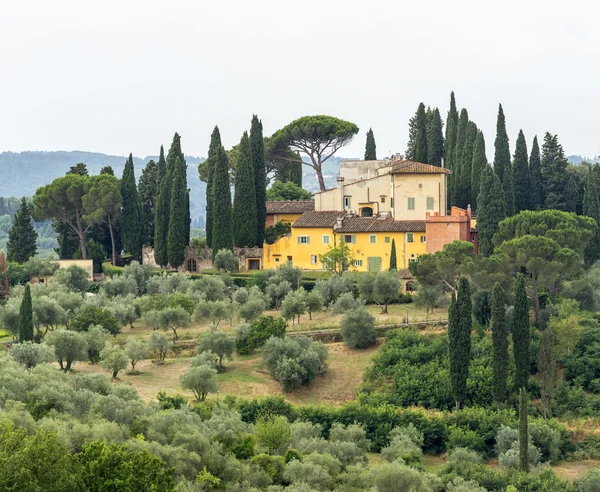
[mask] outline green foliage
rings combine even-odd
[[[420,103],[416,112],[409,122],[409,139],[407,144],[406,159],[417,162],[426,163],[428,155],[427,142],[428,144],[427,127],[427,118],[424,104]]]
[[[562,147],[558,141],[557,135],[552,135],[546,131],[544,138],[544,142],[542,146],[542,151],[540,167],[544,197],[543,205],[545,209],[567,210],[567,198],[566,193],[568,177],[566,171],[568,163]]]
[[[159,310],[152,310],[145,313],[143,318],[147,324],[155,329],[172,330],[175,341],[178,339],[178,329],[187,327],[190,323],[190,315],[185,309],[179,306],[174,307],[169,307]]]
[[[276,179],[266,193],[266,197],[268,201],[289,201],[308,200],[312,200],[312,194],[308,191],[304,190],[303,188],[292,181],[283,182]]]
[[[523,131],[520,129],[516,144],[513,165],[514,191],[515,193],[515,212],[518,213],[524,210],[530,209],[532,205],[532,192],[528,159],[527,145]]]
[[[223,358],[225,357],[231,360],[234,348],[235,348],[235,341],[233,337],[223,332],[216,329],[212,329],[203,333],[198,340],[197,352],[201,353],[206,350],[214,352],[218,357],[218,367],[223,370]]]
[[[80,309],[71,322],[71,329],[78,332],[86,332],[91,326],[98,325],[112,335],[118,334],[121,330],[118,322],[114,315],[107,309],[90,305],[86,305]]]
[[[484,256],[491,256],[494,246],[492,240],[499,227],[499,223],[506,217],[506,204],[502,188],[500,179],[488,164],[481,173],[480,184],[480,192],[477,198],[477,222],[479,253]]]
[[[100,353],[105,346],[109,339],[110,334],[99,325],[91,325],[88,329],[85,335],[87,346],[88,361],[92,364],[97,364],[100,360]]]
[[[195,397],[199,401],[204,401],[209,393],[213,393],[218,391],[218,385],[216,380],[217,370],[214,368],[207,365],[198,365],[200,366],[191,367],[186,373],[181,376],[181,384],[183,388],[191,390]]]
[[[456,166],[454,158],[454,154],[456,145],[458,125],[459,115],[456,106],[454,92],[451,92],[450,101],[450,107],[446,122],[446,132],[444,150],[445,157],[444,161],[444,165],[454,173],[456,170]],[[456,203],[454,191],[454,174],[448,176],[448,204]]]
[[[228,169],[228,159],[224,148],[222,146],[218,151],[213,176],[212,192],[213,198],[212,221],[212,240],[211,245],[213,253],[213,258],[220,249],[233,249],[233,235],[231,219],[232,215],[231,198]]]
[[[135,257],[138,261],[141,257],[142,241],[142,231],[141,210],[136,183],[132,154],[131,153],[125,165],[121,182],[121,192],[123,207],[122,206],[121,216],[123,240],[124,249]]]
[[[267,175],[265,155],[265,145],[263,135],[263,128],[262,121],[254,114],[251,122],[250,139],[250,150],[253,169],[256,210],[256,245],[262,247],[265,236],[266,208],[266,197]]]
[[[526,386],[518,386],[519,390],[519,455],[519,466],[522,472],[529,472],[529,445],[528,422],[527,406],[528,402],[526,390]]]
[[[599,188],[594,174],[590,168],[587,181],[586,180],[583,202],[583,214],[594,219],[597,225],[600,225],[600,198],[598,194]],[[592,264],[600,258],[600,228],[598,226],[592,239],[589,243],[585,251],[585,260],[588,265]]]
[[[502,189],[504,194],[505,202],[505,212],[507,217],[514,215],[515,211],[515,200],[514,181],[512,167],[510,164],[505,167],[504,172],[504,179],[502,183]]]
[[[10,350],[10,355],[18,362],[28,369],[47,362],[54,360],[54,351],[45,344],[38,344],[31,341],[26,341],[12,346]]]
[[[271,316],[261,316],[258,320],[254,321],[248,328],[246,333],[236,339],[236,350],[241,354],[250,354],[256,349],[262,347],[270,337],[284,338],[286,332],[287,324],[283,318],[275,318]]]
[[[515,362],[515,391],[519,391],[522,388],[527,388],[530,370],[529,359],[530,361],[530,333],[529,310],[528,302],[525,287],[524,276],[518,275],[514,293],[515,301],[511,328],[513,343],[513,350]]]
[[[165,159],[163,146],[161,146],[159,160],[157,164],[157,185],[156,204],[154,208],[154,247],[155,259],[158,265],[165,266],[168,264],[168,247],[167,243],[168,235],[168,229],[171,186],[171,180],[172,176],[168,174],[167,167]]]
[[[65,371],[70,371],[72,367],[73,362],[77,360],[83,361],[87,359],[87,341],[83,334],[68,330],[61,330],[49,333],[46,339],[46,343],[54,349],[56,359],[59,363],[61,369]]]
[[[36,243],[38,235],[32,224],[30,207],[25,198],[22,198],[19,208],[12,218],[12,225],[8,233],[7,252],[7,261],[13,261],[19,263],[24,263],[30,258],[36,255],[37,251],[37,245]]]
[[[142,340],[137,339],[130,337],[127,340],[124,351],[128,359],[131,364],[131,370],[135,372],[135,367],[138,362],[146,358],[148,354],[149,349],[147,343]]]
[[[493,388],[494,398],[498,405],[503,404],[507,397],[507,381],[509,361],[508,350],[508,330],[505,313],[506,312],[504,292],[499,283],[495,283],[492,295],[492,308],[491,327],[493,346]]]
[[[456,179],[457,183],[456,189],[457,191],[457,204],[462,208],[466,208],[471,202],[472,197],[471,192],[471,181],[474,145],[477,138],[477,127],[474,122],[469,121],[466,129],[464,142],[459,163],[460,168]]]
[[[504,172],[506,167],[510,166],[510,158],[509,139],[507,133],[504,112],[501,104],[500,103],[498,111],[496,132],[496,136],[494,144],[495,151],[494,158],[494,170],[496,174],[502,183],[504,180]]]
[[[341,275],[343,272],[348,270],[353,258],[353,254],[351,249],[341,238],[339,242],[336,246],[329,246],[327,252],[319,256],[319,260],[323,265],[325,269],[337,275]]]
[[[218,152],[221,145],[221,141],[219,129],[215,126],[211,135],[210,143],[206,161],[198,166],[199,173],[202,180],[205,175],[206,187],[206,224],[205,222],[207,244],[210,248],[212,245],[212,241],[213,227],[212,223],[213,219],[213,205],[214,201],[213,196],[213,186],[214,174],[218,158]]]
[[[225,271],[229,272],[237,270],[239,261],[238,260],[230,249],[220,249],[216,254],[214,259],[213,264],[216,269]]]
[[[18,321],[18,338],[21,343],[31,341],[33,341],[34,337],[33,311],[30,284],[25,285],[25,291],[20,305]]]
[[[374,330],[374,326],[375,318],[363,307],[348,311],[341,320],[341,331],[344,342],[350,347],[356,349],[363,349],[373,345],[376,341]]]
[[[436,166],[441,166],[444,153],[444,148],[443,125],[439,110],[437,107],[432,110],[428,108],[426,115],[427,123],[427,163]]]
[[[543,178],[541,172],[541,164],[540,151],[538,143],[537,136],[535,136],[533,141],[532,148],[529,160],[530,190],[531,193],[530,198],[530,206],[531,210],[538,210],[543,207],[544,201],[544,197]]]
[[[188,191],[185,182],[185,177],[186,169],[185,164],[178,155],[173,166],[172,184],[170,195],[169,218],[167,238],[167,255],[169,264],[173,268],[177,268],[183,264],[185,257],[185,248],[189,242],[187,236],[189,229],[189,224],[185,223],[189,215]]]
[[[448,353],[450,368],[450,375],[453,395],[456,402],[456,409],[460,410],[460,405],[466,396],[471,349],[472,313],[472,304],[469,283],[465,277],[460,279],[457,299],[455,300],[453,296],[449,310],[448,329],[449,349]]]
[[[123,349],[116,345],[111,346],[107,345],[100,353],[101,362],[100,366],[110,371],[112,375],[112,379],[116,379],[119,372],[126,369],[128,364],[128,357]]]
[[[484,170],[488,165],[487,158],[485,152],[485,141],[483,133],[479,130],[475,141],[473,151],[471,172],[470,176],[471,200],[472,206],[475,212],[478,206],[477,201],[480,191],[480,181]]]
[[[154,331],[151,335],[149,339],[148,346],[149,350],[153,353],[157,362],[162,363],[164,362],[167,354],[173,344],[168,340],[167,336],[161,333]]]
[[[158,197],[159,181],[159,165],[153,160],[149,160],[143,170],[138,185],[138,193],[141,210],[142,232],[142,245],[154,246],[155,226],[155,209]],[[160,154],[164,164],[164,151],[161,145]]]
[[[234,185],[235,189],[232,216],[232,224],[234,239],[234,244],[239,247],[251,247],[257,244],[257,194],[255,186],[254,166],[250,144],[247,132],[244,132],[239,145],[239,155],[237,160]]]
[[[290,425],[286,417],[279,415],[271,416],[267,415],[257,419],[255,426],[255,433],[259,444],[270,454],[281,454],[285,446],[290,442],[291,434]]]
[[[59,269],[56,273],[56,281],[68,289],[73,291],[82,292],[80,293],[86,292],[89,286],[89,274],[83,269],[75,265],[72,265],[65,269]]]
[[[376,144],[373,132],[371,128],[370,128],[366,135],[366,142],[365,149],[364,160],[377,160],[376,149]],[[441,127],[440,130],[441,132]]]
[[[272,244],[276,242],[280,238],[290,233],[291,231],[291,224],[286,222],[279,221],[275,224],[266,228],[265,231],[265,242],[268,244]]]

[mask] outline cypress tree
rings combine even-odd
[[[492,306],[491,327],[493,347],[493,392],[495,400],[499,407],[506,400],[507,392],[507,380],[509,359],[508,352],[508,332],[506,324],[505,311],[505,301],[503,289],[499,283],[495,283],[492,294]]]
[[[456,145],[458,121],[459,117],[456,107],[456,104],[454,92],[451,92],[450,107],[447,118],[446,125],[446,134],[444,150],[445,159],[444,166],[454,172],[454,153]],[[453,186],[454,175],[452,174],[448,176],[448,188],[447,192],[448,196],[448,203],[451,205],[455,203],[455,199],[453,195],[454,184]]]
[[[437,107],[428,112],[427,143],[427,159],[426,163],[437,166],[441,166],[442,160],[444,153],[444,141],[441,116],[438,108]]]
[[[545,199],[544,195],[541,168],[540,150],[538,143],[537,136],[535,136],[533,142],[529,163],[530,195],[530,206],[531,210],[539,210],[543,207],[544,199]]]
[[[256,240],[256,245],[262,248],[265,237],[266,207],[266,165],[262,122],[254,115],[251,122],[250,139],[250,145],[254,169],[254,173],[256,197],[256,223],[257,227]]]
[[[528,423],[528,417],[527,408],[528,402],[526,389],[522,386],[519,390],[519,465],[521,472],[529,473],[528,446],[529,446]]]
[[[454,151],[453,164],[454,162],[453,173],[452,188],[451,193],[454,201],[450,203],[459,205],[460,201],[459,193],[461,180],[461,158],[465,142],[466,135],[469,122],[467,109],[463,108],[460,113],[460,116],[458,121],[456,142]]]
[[[170,199],[170,188],[168,188],[169,181],[163,147],[161,145],[159,160],[157,166],[157,188],[155,212],[154,253],[157,265],[166,266],[168,263],[168,247],[167,243]]]
[[[513,351],[515,362],[515,390],[517,391],[521,388],[527,388],[530,370],[530,333],[529,310],[527,296],[525,288],[525,279],[523,275],[519,273],[515,286],[515,299],[512,328]]]
[[[232,212],[230,186],[229,179],[229,165],[227,155],[224,148],[221,146],[218,151],[216,164],[213,171],[213,182],[212,186],[213,204],[213,215],[212,226],[213,230],[212,243],[212,249],[213,259],[218,251],[222,249],[233,250]]]
[[[481,174],[487,166],[487,159],[485,151],[485,140],[482,132],[478,131],[476,140],[474,145],[472,162],[471,173],[471,204],[474,211],[477,211],[477,199],[479,195]]]
[[[567,170],[568,177],[565,192],[565,211],[579,214],[583,214],[583,199],[585,184],[578,173]]]
[[[515,199],[514,180],[513,176],[512,167],[510,163],[504,167],[504,180],[502,184],[502,187],[505,199],[505,212],[507,217],[513,216],[515,213]]]
[[[235,177],[234,200],[232,219],[234,238],[235,245],[239,247],[251,247],[256,244],[257,224],[255,183],[254,176],[254,171],[249,139],[247,132],[244,132],[238,148],[238,156]]]
[[[134,259],[141,259],[142,241],[142,233],[141,210],[134,173],[134,165],[131,153],[125,165],[121,182],[122,208],[122,217],[121,215],[123,245],[126,251],[133,255]]]
[[[566,191],[568,179],[567,171],[568,162],[565,156],[564,151],[558,140],[557,135],[552,135],[546,131],[542,147],[541,166],[542,185],[545,197],[543,207],[547,209],[567,210],[567,202]]]
[[[180,157],[177,156],[173,169],[172,189],[170,194],[171,200],[169,210],[170,211],[167,247],[168,253],[168,262],[172,268],[177,268],[183,264],[185,258],[186,234],[185,223],[186,217],[184,211],[186,204],[186,190],[183,177],[184,169],[180,161]]]
[[[397,271],[397,255],[396,250],[395,239],[392,239],[391,247],[390,260],[390,265],[389,270],[392,271]]]
[[[154,160],[150,160],[146,165],[142,172],[138,186],[138,190],[141,207],[142,221],[142,244],[153,246],[154,242],[155,224],[155,209],[158,186],[158,166]]]
[[[366,144],[365,151],[364,160],[377,160],[376,151],[376,145],[372,129],[369,129],[366,135]]]
[[[207,244],[210,248],[212,245],[212,218],[213,198],[212,191],[214,170],[218,155],[218,151],[221,146],[221,139],[218,126],[215,126],[211,135],[211,136],[207,159],[207,173],[206,196],[206,219],[205,223]]]
[[[471,184],[472,166],[474,145],[477,137],[477,128],[474,122],[469,121],[465,135],[463,149],[460,160],[460,169],[458,175],[457,196],[456,198],[457,202],[461,208],[466,208],[471,202]]]
[[[427,118],[424,104],[420,102],[416,115],[416,123],[415,146],[414,161],[426,164],[428,155],[427,142],[428,142],[427,133]]]
[[[36,243],[38,235],[31,222],[31,210],[25,198],[23,197],[19,207],[12,219],[12,225],[8,232],[7,253],[7,260],[19,263],[24,263],[36,254],[37,250],[37,245]]]
[[[6,261],[5,257],[4,252],[0,250],[0,300],[5,300],[8,296],[9,291],[8,278],[6,270]]]
[[[469,370],[471,343],[472,319],[472,304],[469,283],[465,277],[461,277],[459,282],[458,295],[455,302],[453,293],[449,314],[448,336],[449,340],[449,354],[450,372],[452,391],[456,404],[456,411],[460,410],[461,402],[466,398],[467,381]]]
[[[169,176],[168,193],[172,190],[172,182],[174,178],[176,165],[179,165],[182,169],[183,198],[182,205],[180,212],[184,214],[184,235],[185,245],[189,244],[190,226],[191,219],[190,215],[189,196],[189,191],[187,187],[187,166],[181,146],[181,138],[177,132],[174,135],[173,140],[166,159],[167,176]],[[169,205],[171,202],[171,196],[169,195],[167,202]],[[170,210],[166,216],[170,218]]]
[[[593,218],[599,227],[597,228],[594,236],[587,245],[584,255],[586,264],[591,265],[600,258],[600,199],[598,193],[598,186],[594,174],[590,168],[584,190],[583,207],[583,215]]]
[[[494,170],[502,182],[504,182],[504,171],[507,166],[510,165],[510,154],[509,141],[506,129],[505,118],[501,104],[500,103],[498,112],[495,145],[494,166]]]
[[[489,256],[493,253],[494,247],[492,240],[493,236],[498,230],[498,225],[505,217],[505,209],[506,205],[499,177],[495,173],[489,164],[488,164],[481,174],[479,195],[477,199],[477,221],[478,243],[479,254],[483,256]]]
[[[516,144],[513,165],[514,191],[515,199],[515,213],[530,209],[530,199],[531,193],[529,171],[527,146],[523,131],[520,129]]]
[[[26,284],[23,298],[21,302],[19,313],[18,328],[19,342],[22,343],[28,341],[33,341],[34,335],[32,300],[29,282],[28,284]]]

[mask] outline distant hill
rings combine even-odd
[[[596,157],[592,158],[587,157],[583,157],[579,155],[571,155],[566,157],[571,164],[575,165],[579,165],[583,162],[592,163],[600,163],[600,158]]]
[[[20,153],[8,152],[0,153],[0,196],[33,196],[37,188],[49,183],[56,178],[65,174],[71,166],[81,162],[85,163],[91,174],[98,174],[103,166],[111,166],[118,178],[122,175],[126,157],[81,151],[55,151],[51,152],[37,151],[29,151]],[[197,165],[205,159],[186,155],[186,160],[188,167],[188,186],[190,190],[191,214],[193,222],[200,219],[202,224],[205,211],[205,203],[206,185],[198,179]],[[158,160],[158,156],[148,156],[144,158],[133,157],[136,174],[138,179],[145,164],[151,159]]]

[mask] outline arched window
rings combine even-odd
[[[361,217],[373,217],[373,209],[370,207],[363,207],[361,210]]]
[[[187,269],[188,272],[192,273],[196,273],[197,271],[197,264],[196,260],[192,258],[188,260]]]

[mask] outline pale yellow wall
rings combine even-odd
[[[374,213],[383,212],[391,212],[396,220],[425,220],[427,212],[446,215],[446,174],[387,174],[372,179],[359,181],[352,183],[344,183],[343,195],[338,188],[315,194],[315,211],[343,210],[342,195],[350,197],[350,209],[359,214],[361,208],[370,203]],[[415,210],[408,210],[408,197],[415,198]],[[434,203],[433,209],[427,210],[427,197],[433,198]],[[385,197],[385,202],[381,203],[381,197]]]
[[[55,262],[59,264],[59,269],[65,269],[71,266],[76,266],[84,270],[88,273],[89,280],[93,280],[93,262],[90,258],[86,260],[59,260]]]
[[[277,213],[279,214],[273,214],[274,216],[274,225],[278,222],[291,223],[295,222],[302,214]]]

